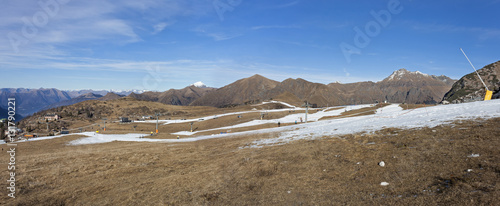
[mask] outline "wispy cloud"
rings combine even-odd
[[[261,26],[255,26],[251,28],[252,30],[269,29],[297,29],[302,27],[295,25],[263,25]]]
[[[153,30],[153,34],[156,34],[164,30],[169,24],[165,22],[160,22],[162,23],[159,23],[153,26],[154,32]]]
[[[205,15],[213,10],[209,2],[200,2],[193,0],[178,1],[170,0],[147,0],[143,1],[125,0],[118,2],[107,0],[97,1],[72,1],[62,4],[56,2],[57,6],[51,7],[52,11],[48,12],[39,6],[37,1],[28,2],[12,1],[4,2],[0,10],[0,33],[16,35],[23,40],[21,47],[30,44],[57,44],[91,42],[98,44],[111,43],[126,44],[141,41],[141,31],[145,28],[153,26],[152,34],[156,34],[162,31],[179,17]],[[36,25],[33,35],[27,36],[22,33],[27,21],[35,25],[33,18],[39,14],[43,14],[49,17]],[[5,38],[7,34],[0,38],[0,44],[10,44],[9,39]]]
[[[216,41],[220,41],[232,39],[243,35],[243,32],[240,31],[236,29],[224,29],[226,30],[221,29],[214,25],[200,25],[195,28],[192,31],[200,35],[209,37]]]

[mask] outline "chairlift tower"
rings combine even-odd
[[[313,105],[310,105],[306,100],[306,103],[301,106],[305,106],[306,107],[305,118],[305,123],[307,123],[308,108]]]

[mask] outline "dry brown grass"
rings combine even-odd
[[[129,142],[116,142],[91,145],[67,146],[66,143],[80,137],[67,137],[50,140],[20,143],[17,148],[16,161],[18,168],[16,172],[18,193],[16,199],[9,199],[4,188],[1,193],[0,204],[5,205],[305,205],[496,205],[500,199],[500,139],[500,118],[495,119],[458,122],[454,125],[408,130],[388,128],[374,133],[345,135],[341,137],[325,137],[321,139],[296,141],[288,144],[257,149],[238,149],[254,140],[273,137],[278,134],[272,134],[216,139],[191,143],[165,144]],[[7,173],[7,155],[3,153],[0,157],[0,172],[5,180]],[[481,157],[467,158],[471,153],[479,153]],[[378,161],[386,161],[386,167],[377,166]],[[390,182],[388,187],[379,186],[382,181]],[[0,187],[7,188],[4,180]]]
[[[219,117],[215,119],[204,119],[204,121],[198,121],[193,123],[193,131],[199,131],[230,126],[255,120],[260,120],[260,111],[236,115],[230,115]],[[143,133],[147,134],[156,130],[156,124],[152,123],[140,123],[136,122],[128,123],[115,123],[106,123],[106,132],[101,132],[105,134],[122,134],[134,132],[134,126],[136,126],[135,131],[137,133]],[[152,137],[158,139],[168,139],[175,138],[178,136],[170,134],[181,131],[190,131],[191,127],[190,123],[179,123],[163,125],[160,122],[159,127],[159,134]],[[265,120],[270,119],[277,119],[291,114],[287,111],[282,112],[270,112],[262,118]],[[248,127],[231,129],[232,132],[266,128],[276,126],[278,125],[261,125],[253,127]],[[216,130],[199,133],[196,135],[205,135],[216,134],[222,132],[227,132],[227,128],[223,130]]]

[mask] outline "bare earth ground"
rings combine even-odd
[[[258,139],[275,137],[279,134],[271,134],[207,140],[198,142],[173,144],[165,143],[117,142],[90,145],[68,146],[67,142],[80,138],[76,136],[18,144],[16,151],[16,199],[7,197],[8,161],[7,145],[1,145],[4,150],[0,156],[0,174],[1,180],[0,204],[5,205],[496,205],[500,200],[500,118],[488,120],[465,121],[439,127],[406,130],[387,128],[374,133],[327,137],[315,140],[302,140],[283,145],[251,149],[238,149],[246,144]],[[385,161],[386,167],[377,166],[379,161]],[[383,181],[388,182],[389,186],[380,186]],[[479,154],[479,157],[467,157],[472,154]]]

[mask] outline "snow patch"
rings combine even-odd
[[[412,128],[429,127],[433,127],[458,120],[467,120],[479,118],[489,118],[500,117],[500,113],[498,109],[500,106],[500,100],[485,101],[459,104],[449,105],[441,105],[410,110],[403,110],[396,105],[392,105],[379,109],[376,114],[371,115],[314,122],[298,127],[294,127],[294,130],[284,131],[277,138],[257,140],[252,143],[250,147],[259,147],[284,143],[294,140],[319,138],[327,136],[334,136],[364,132],[371,132],[390,127],[407,129]]]
[[[196,82],[190,85],[190,86],[194,86],[200,88],[206,88],[207,87],[203,82],[199,81],[197,82]]]
[[[393,79],[399,80],[403,78],[403,76],[407,75],[408,74],[419,75],[429,77],[430,75],[423,73],[419,71],[412,72],[408,71],[405,69],[401,69],[396,71],[395,71],[386,79],[391,80],[395,80]]]
[[[230,126],[216,128],[192,132],[184,131],[173,133],[171,134],[176,135],[193,135],[199,133],[210,131],[221,130],[228,130],[236,128],[248,127],[261,125],[266,124],[288,123],[301,123],[301,119],[305,122],[305,113],[301,112],[299,113],[294,113],[278,119],[264,120],[254,120]],[[360,105],[348,106],[343,109],[332,110],[325,112],[327,110],[333,108],[340,108],[338,107],[330,107],[312,114],[308,114],[308,119],[307,117],[308,122],[312,122],[319,121],[321,118],[329,116],[336,116],[346,111],[354,110],[372,106],[367,104],[365,105]],[[279,111],[290,111],[290,109],[280,109]],[[270,110],[267,112],[275,111],[277,110]]]

